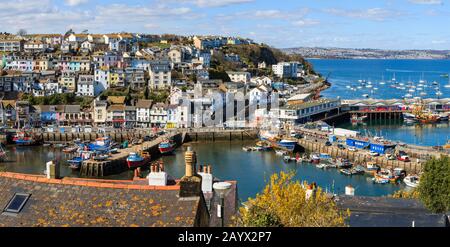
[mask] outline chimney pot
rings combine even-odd
[[[196,158],[196,154],[193,150],[192,152],[192,148],[190,146],[187,149],[186,153],[185,151],[185,166],[186,164],[185,171],[185,176],[188,177],[192,177],[195,170]]]

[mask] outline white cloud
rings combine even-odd
[[[187,2],[192,3],[198,6],[199,7],[221,7],[238,4],[249,3],[255,1],[253,0],[185,0],[181,2]]]
[[[338,16],[348,17],[352,18],[365,19],[379,21],[383,21],[389,19],[396,18],[403,15],[403,13],[396,11],[380,8],[374,8],[358,10],[354,9],[348,10],[332,8],[330,9],[326,9],[325,12],[331,14]]]
[[[90,0],[65,0],[65,3],[70,6],[77,6],[81,4],[87,3]]]
[[[409,0],[409,2],[416,4],[433,5],[443,5],[443,1],[441,0]]]
[[[299,27],[305,27],[312,26],[320,24],[320,21],[312,19],[303,19],[299,20],[292,22],[293,25]]]

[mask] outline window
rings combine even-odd
[[[10,213],[14,213],[16,214],[20,212],[31,195],[32,194],[19,193],[15,193],[13,197],[9,202],[6,207],[5,206],[4,212]]]

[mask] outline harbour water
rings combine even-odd
[[[381,184],[373,184],[369,177],[359,175],[350,177],[340,174],[337,169],[321,170],[310,164],[296,164],[292,162],[288,163],[284,162],[281,156],[277,156],[273,151],[259,152],[243,152],[242,147],[248,145],[254,145],[254,142],[213,142],[209,143],[189,143],[177,149],[173,155],[163,156],[166,171],[174,178],[181,178],[185,173],[184,160],[184,153],[187,145],[191,145],[197,153],[198,163],[204,165],[208,164],[212,165],[212,172],[214,176],[222,180],[237,180],[239,197],[242,201],[246,201],[248,197],[253,197],[262,190],[271,175],[281,171],[296,171],[298,179],[316,183],[324,189],[340,194],[344,193],[345,187],[350,184],[356,188],[356,195],[380,196],[391,194],[405,186],[403,185]],[[8,147],[8,161],[0,164],[6,171],[36,174],[42,174],[45,168],[45,162],[54,159],[62,161],[61,172],[62,176],[78,176],[77,172],[72,172],[64,162],[69,157],[60,150],[46,147]],[[105,179],[131,179],[134,172],[128,171],[117,175],[105,177]],[[145,176],[149,171],[144,171]]]
[[[237,180],[239,185],[238,190],[240,200],[246,201],[248,197],[254,197],[257,193],[262,191],[270,177],[274,173],[282,171],[296,171],[296,178],[302,181],[315,182],[324,189],[340,194],[345,193],[345,186],[351,185],[356,188],[356,194],[360,195],[375,196],[379,196],[391,194],[405,186],[389,184],[382,185],[373,183],[370,177],[358,175],[352,177],[343,175],[336,169],[322,170],[317,168],[311,164],[297,164],[293,162],[286,163],[281,156],[277,156],[274,151],[252,152],[244,152],[241,148],[247,145],[254,145],[254,142],[216,142],[214,143],[189,143],[197,153],[198,163],[204,165],[208,164],[212,165],[212,171],[213,175],[223,180]],[[184,171],[184,151],[186,147],[178,148],[174,155],[163,157],[166,169],[171,175],[179,177],[183,175]]]
[[[354,130],[356,130],[365,135],[366,134],[381,136],[390,140],[394,140],[410,144],[425,146],[445,145],[450,137],[450,126],[448,122],[433,124],[414,124],[408,125],[401,121],[377,120],[369,122],[365,125],[352,125],[351,123],[347,123],[337,126],[338,127]]]
[[[329,76],[332,87],[322,92],[322,96],[334,98],[339,97],[343,99],[363,99],[362,94],[369,94],[372,98],[381,99],[401,99],[407,92],[390,87],[390,81],[395,77],[396,81],[400,83],[406,83],[410,80],[417,85],[420,79],[428,82],[428,87],[422,89],[428,94],[422,98],[437,98],[434,87],[438,87],[442,93],[441,99],[450,97],[450,89],[444,86],[449,83],[449,79],[442,76],[449,73],[450,67],[450,60],[399,60],[365,59],[340,60],[332,59],[311,59],[314,69],[324,76]],[[419,124],[415,125],[406,125],[402,122],[393,122],[381,120],[368,123],[367,126],[352,126],[349,122],[337,127],[359,130],[364,134],[367,130],[373,134],[381,134],[388,139],[413,144],[430,146],[441,145],[445,144],[450,136],[450,125],[447,123],[424,125]],[[358,85],[358,80],[372,81],[373,88],[367,88],[363,87],[355,91],[348,89],[347,86],[351,86]],[[430,85],[434,81],[439,82],[438,86]],[[384,79],[385,85],[378,84]],[[379,90],[372,90],[375,86]]]

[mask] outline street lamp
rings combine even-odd
[[[224,227],[224,199],[230,190],[231,186],[231,183],[227,182],[218,182],[213,184],[213,188],[215,192],[219,195],[220,199],[220,205],[218,205],[217,210],[217,215],[220,219],[221,217],[221,227]]]

